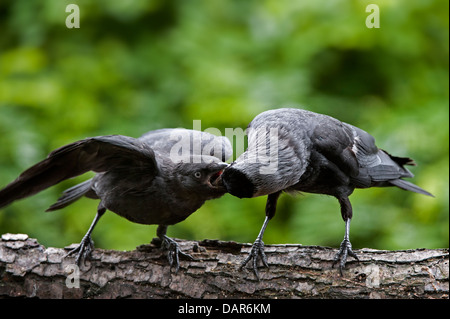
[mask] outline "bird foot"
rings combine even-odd
[[[253,259],[253,271],[258,280],[260,279],[259,277],[259,273],[257,269],[257,264],[258,258],[262,260],[263,265],[268,268],[267,258],[264,251],[264,243],[261,239],[257,239],[253,244],[250,252],[246,259],[243,261],[240,267],[241,271],[247,263],[251,260]]]
[[[343,276],[343,270],[345,267],[347,260],[348,255],[354,258],[358,261],[359,261],[358,257],[357,256],[352,250],[352,246],[349,240],[348,239],[344,239],[341,243],[340,248],[336,255],[335,255],[333,263],[333,268],[339,261],[339,267],[340,275]]]
[[[67,257],[72,255],[77,254],[76,257],[75,261],[78,267],[79,265],[80,267],[81,260],[86,261],[90,256],[94,248],[94,243],[90,236],[85,236],[77,247],[69,251],[64,257]]]
[[[160,249],[167,250],[167,256],[170,266],[170,267],[175,266],[175,273],[178,273],[179,267],[179,256],[181,256],[190,260],[194,260],[196,259],[189,254],[182,252],[177,242],[174,240],[164,235],[162,239],[161,247],[162,248]]]

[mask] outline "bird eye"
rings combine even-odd
[[[196,178],[200,178],[202,176],[201,172],[198,171],[194,173],[194,175]]]

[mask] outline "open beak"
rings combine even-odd
[[[208,181],[208,185],[209,183],[212,188],[220,188],[224,187],[222,180],[222,174],[224,170],[228,165],[229,164],[223,164],[219,166],[218,170],[210,174]]]

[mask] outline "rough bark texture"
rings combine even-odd
[[[46,248],[26,235],[5,234],[0,241],[0,297],[79,298],[448,298],[449,288],[449,258],[448,249],[423,249],[399,251],[383,251],[368,249],[355,250],[359,257],[360,263],[350,258],[342,278],[332,264],[336,249],[313,246],[289,245],[267,245],[266,250],[270,269],[260,268],[261,281],[257,281],[251,269],[239,270],[239,266],[251,248],[249,244],[208,240],[198,242],[177,240],[182,250],[191,254],[196,260],[181,260],[178,275],[171,270],[166,257],[159,248],[151,244],[138,247],[133,251],[118,251],[95,249],[90,260],[77,272],[73,257],[64,257],[68,249]],[[76,284],[79,273],[79,288],[69,288]]]

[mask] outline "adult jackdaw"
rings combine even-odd
[[[149,132],[139,138],[117,135],[101,136],[84,139],[64,146],[50,153],[47,158],[25,171],[14,181],[0,191],[0,208],[20,199],[30,196],[62,181],[90,171],[97,173],[94,177],[65,191],[58,201],[46,211],[61,209],[84,196],[94,199],[100,199],[96,215],[89,229],[78,247],[68,253],[77,253],[76,261],[78,265],[82,257],[86,258],[94,248],[91,234],[97,222],[107,209],[133,222],[143,224],[158,224],[157,235],[161,241],[161,247],[168,250],[168,257],[171,267],[174,263],[178,271],[180,254],[186,257],[192,257],[180,251],[177,243],[166,235],[167,227],[182,221],[201,207],[206,200],[221,197],[227,190],[218,182],[220,174],[228,164],[224,163],[232,154],[232,148],[228,139],[203,132],[184,129],[163,129]]]
[[[358,259],[352,248],[349,237],[350,222],[352,217],[352,208],[349,198],[355,188],[394,186],[407,190],[430,196],[431,194],[411,183],[402,179],[414,176],[404,165],[415,165],[412,159],[394,156],[376,147],[374,138],[366,132],[354,126],[339,121],[331,117],[299,109],[283,108],[264,112],[255,117],[248,127],[248,148],[237,160],[223,171],[222,180],[228,192],[240,198],[245,198],[268,195],[266,206],[266,218],[249,255],[242,264],[241,269],[253,258],[253,270],[258,278],[257,263],[258,256],[267,268],[267,261],[264,252],[263,234],[269,221],[275,214],[277,201],[282,191],[293,192],[297,191],[330,195],[336,197],[340,204],[342,217],[345,223],[345,236],[335,257],[334,264],[340,261],[340,273],[345,266],[348,255]]]

